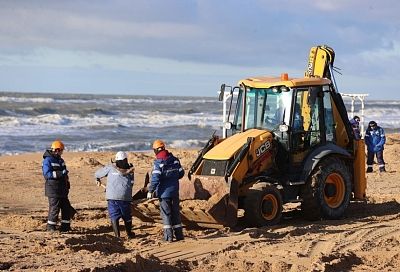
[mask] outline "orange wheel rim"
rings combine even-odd
[[[325,201],[329,207],[334,208],[335,208],[339,207],[342,203],[344,199],[345,195],[345,183],[341,175],[340,175],[336,173],[331,173],[327,178],[325,184],[325,186],[333,186],[335,190],[334,194],[330,196],[331,195],[327,195],[324,190],[324,197]]]
[[[262,201],[262,213],[263,217],[267,220],[273,220],[276,216],[278,212],[278,201],[276,197],[271,194],[266,194],[268,195],[265,195]]]

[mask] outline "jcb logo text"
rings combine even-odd
[[[271,143],[270,141],[266,141],[266,142],[262,144],[259,148],[256,149],[256,156],[259,157],[264,153],[271,148]]]

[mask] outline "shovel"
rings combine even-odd
[[[132,200],[146,199],[147,195],[147,187],[149,183],[149,175],[147,171],[145,178],[144,185],[144,186],[140,189],[132,196]]]

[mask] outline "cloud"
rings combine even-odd
[[[287,71],[303,74],[310,47],[319,44],[327,44],[336,50],[336,64],[352,77],[363,76],[393,74],[398,62],[398,45],[400,29],[397,12],[400,8],[400,2],[393,0],[374,1],[370,0],[337,0],[297,1],[283,0],[279,1],[265,0],[233,1],[191,0],[156,0],[148,1],[108,0],[95,2],[74,0],[66,1],[2,1],[0,12],[0,65],[31,67],[52,67],[66,69],[106,69],[117,71],[163,74],[191,74],[228,76],[230,72],[235,75],[278,74]]]
[[[372,49],[361,52],[360,55],[365,61],[372,63],[376,63],[390,61],[392,60],[398,63],[400,60],[400,42],[398,41],[392,40],[394,41],[384,41],[384,45],[382,45],[382,47]]]
[[[145,57],[141,56],[129,55],[117,56],[97,53],[95,52],[56,50],[49,48],[41,48],[34,51],[32,54],[26,55],[22,58],[18,55],[0,54],[0,66],[19,67],[17,66],[34,67],[61,68],[70,68],[89,69],[95,67],[98,69],[120,71],[166,74],[191,75],[206,75],[217,74],[221,76],[225,76],[233,74],[244,76],[255,75],[278,74],[282,71],[294,73],[292,69],[287,70],[283,67],[275,67],[272,69],[267,67],[235,66],[220,64],[210,64],[185,61],[179,61],[167,59]]]
[[[189,24],[170,22],[139,22],[97,17],[94,15],[72,14],[65,11],[59,11],[44,9],[32,9],[30,10],[21,9],[8,12],[3,10],[0,14],[4,23],[0,24],[0,33],[2,33],[2,41],[11,44],[15,44],[19,43],[34,46],[57,46],[61,47],[64,43],[73,48],[81,48],[85,45],[92,48],[101,47],[101,43],[119,43],[124,41],[131,43],[131,39],[176,39],[184,37],[188,38],[199,37],[203,37],[202,29],[195,25]]]
[[[352,10],[356,5],[361,11],[366,7],[359,1],[317,1],[313,3],[303,0],[295,1],[250,1],[245,5],[240,1],[232,1],[227,4],[223,2],[208,1],[135,1],[134,5],[129,1],[119,1],[105,1],[98,5],[90,5],[84,1],[17,1],[7,2],[0,12],[0,50],[10,52],[24,52],[42,47],[64,50],[75,50],[120,55],[141,55],[152,58],[164,58],[181,61],[191,61],[207,63],[218,63],[232,65],[254,65],[261,66],[265,63],[276,65],[283,63],[300,63],[299,53],[308,51],[309,47],[320,42],[330,44],[334,41],[339,41],[338,46],[354,45],[346,50],[356,51],[355,45],[364,47],[374,42],[367,36],[374,36],[364,30],[371,29],[371,25],[355,25],[357,18],[365,18]],[[379,35],[385,35],[385,31],[381,31]],[[341,19],[346,16],[346,20]]]

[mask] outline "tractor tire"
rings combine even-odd
[[[322,218],[329,219],[338,219],[342,217],[350,202],[352,189],[350,172],[343,161],[335,157],[328,157],[321,161],[312,172],[306,184],[303,186],[301,196],[303,200],[301,204],[301,209],[306,219],[313,220],[317,220]]]
[[[274,186],[268,183],[262,182],[254,185],[249,189],[244,202],[244,218],[246,225],[253,227],[258,227],[265,226],[274,225],[278,224],[282,216],[282,198],[281,194],[278,189]]]

